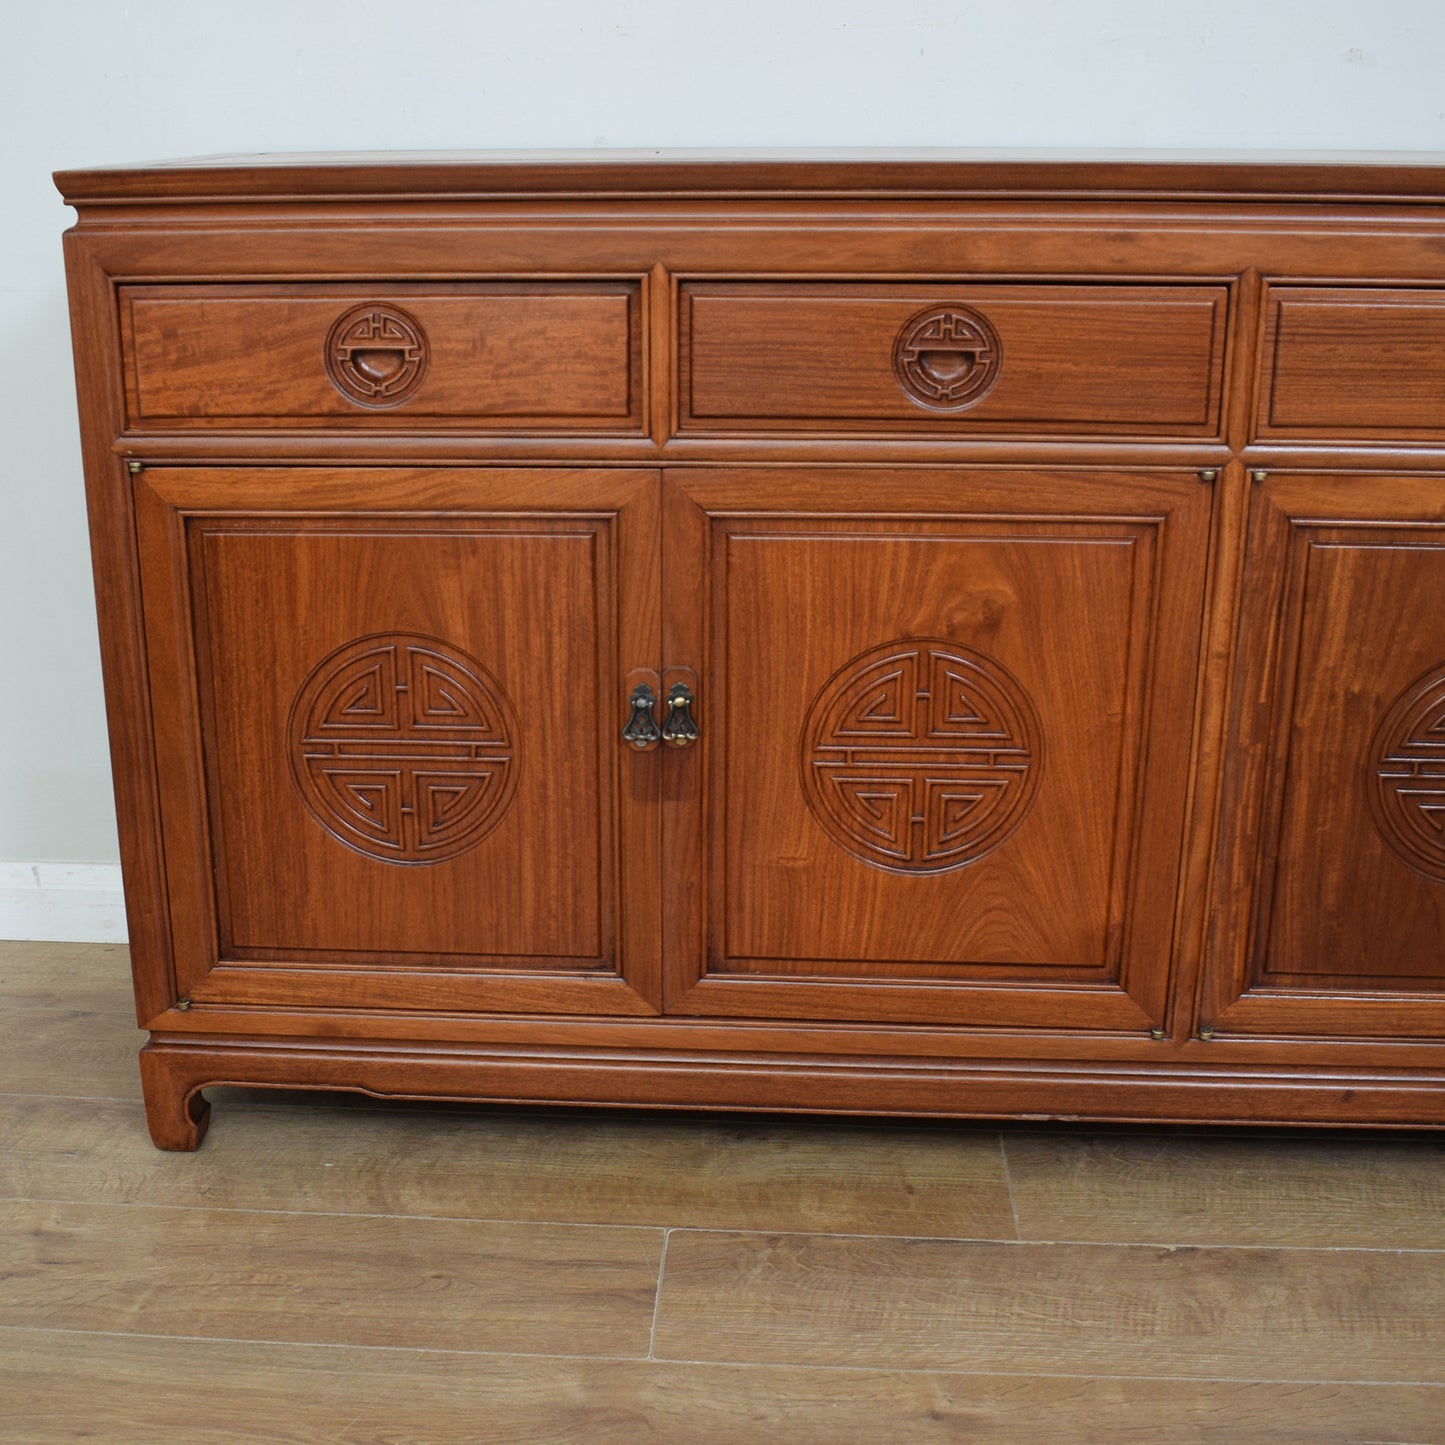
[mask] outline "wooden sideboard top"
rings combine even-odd
[[[377,197],[491,198],[534,195],[741,196],[1089,197],[1302,200],[1340,198],[1381,202],[1445,202],[1445,152],[1322,152],[979,149],[926,149],[469,151],[228,155],[62,170],[54,180],[71,205]]]

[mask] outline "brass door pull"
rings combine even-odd
[[[639,684],[634,689],[629,699],[630,715],[622,730],[623,740],[637,751],[646,751],[655,748],[664,735],[656,722],[654,714],[656,695],[648,684]]]
[[[695,698],[686,683],[678,682],[670,688],[667,698],[668,713],[661,730],[662,739],[669,747],[684,748],[694,745],[699,737],[699,728],[690,710]]]

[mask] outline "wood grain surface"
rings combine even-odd
[[[1432,1252],[1017,1244],[677,1231],[670,1236],[655,1341],[656,1355],[667,1359],[835,1365],[880,1364],[908,1368],[1310,1381],[1335,1380],[1445,1383],[1439,1304],[1445,1285],[1445,1254]]]
[[[73,1008],[98,1013],[134,1014],[134,999],[129,948],[122,944],[105,944],[0,940],[0,995],[7,1011],[32,1008],[53,1009]]]
[[[638,429],[638,300],[636,283],[549,286],[496,283],[484,286],[394,286],[381,299],[373,288],[294,286],[127,287],[121,300],[129,417],[136,429],[247,425],[255,427],[396,427],[399,417],[423,417],[432,426],[585,427],[594,430]],[[351,399],[328,375],[328,333],[338,320],[368,303],[401,310],[425,363],[414,391],[396,403],[401,411],[369,409]]]
[[[8,1404],[4,1438],[43,1445],[100,1437],[110,1445],[231,1445],[242,1432],[249,1445],[390,1445],[403,1440],[439,1445],[554,1445],[561,1441],[603,1445],[753,1445],[766,1438],[806,1445],[860,1445],[892,1437],[929,1445],[1038,1445],[1041,1439],[1077,1445],[1363,1445],[1442,1445],[1445,1390],[1423,1386],[1313,1385],[1056,1377],[511,1357],[66,1334],[56,1331],[0,1329],[0,1388]],[[205,1380],[199,1397],[192,1376]]]
[[[681,291],[681,361],[687,407],[680,419],[681,429],[948,431],[964,434],[1109,434],[1205,437],[1217,433],[1227,294],[1224,288],[964,285],[898,285],[767,283],[719,285],[693,282]],[[996,333],[1001,356],[995,384],[966,410],[929,412],[900,387],[895,371],[895,342],[912,317],[953,307],[984,318]]]
[[[1445,297],[1437,290],[1356,287],[1345,289],[1273,287],[1268,296],[1264,342],[1266,364],[1258,423],[1261,437],[1360,439],[1404,438],[1438,442],[1443,435],[1438,404],[1445,387]]]
[[[0,1205],[0,1239],[8,1265],[0,1322],[106,1332],[589,1355],[646,1355],[663,1237],[657,1230],[222,1209],[188,1209],[11,1201]]]
[[[1445,1390],[1439,1378],[1441,1270],[1438,1145],[1427,1138],[996,1130],[446,1108],[227,1089],[215,1124],[218,1148],[163,1154],[145,1142],[131,1059],[124,1059],[131,1097],[76,1098],[61,1065],[134,1033],[128,1016],[64,1006],[116,974],[115,948],[12,944],[0,947],[0,1058],[44,1020],[49,1070],[34,1053],[25,1092],[0,1091],[0,1440],[7,1445],[218,1445],[240,1439],[260,1445],[598,1441],[741,1445],[777,1438],[827,1445],[892,1438],[977,1445],[1160,1445],[1445,1445]]]
[[[82,1097],[132,1099],[141,1097],[135,1052],[143,1036],[136,1032],[133,1019],[122,1013],[95,1014],[75,1009],[34,1008],[23,1011],[23,1027],[15,1028],[0,1057],[0,1094],[51,1094]]]
[[[594,1115],[568,1117],[478,1110],[429,1111],[383,1106],[329,1108],[299,1097],[280,1107],[254,1092],[216,1112],[215,1139],[231,1160],[224,1169],[194,1167],[189,1159],[154,1159],[138,1105],[122,1102],[15,1097],[0,1123],[0,1197],[240,1209],[284,1207],[293,1211],[542,1221],[1012,1239],[1014,1226],[1002,1154],[994,1131],[928,1130]]]
[[[1419,1125],[1445,1122],[1445,847],[1438,836],[1444,435],[1434,403],[1445,368],[1439,159],[943,152],[243,157],[60,174],[79,218],[65,240],[107,697],[152,1138],[168,1150],[198,1147],[205,1088],[221,1083],[356,1088],[419,1098],[1050,1119]],[[691,686],[697,746],[638,753],[619,736],[632,685]],[[386,648],[433,656],[415,683],[344,670]],[[868,669],[896,656],[943,668],[894,695]],[[490,710],[513,752],[487,753]]]
[[[1147,1136],[1124,1133],[1084,1137],[1011,1133],[1005,1138],[1011,1193],[1022,1239],[1096,1242],[1433,1250],[1445,1249],[1445,1142],[1438,1137],[1393,1138],[1376,1136],[1353,1138]]]
[[[1445,193],[1445,154],[1417,151],[1235,149],[1231,150],[953,147],[831,148],[758,147],[739,151],[701,148],[287,153],[224,156],[72,169],[58,174],[57,184],[70,203],[186,197],[410,194],[447,195],[567,194],[574,191],[672,194],[909,192],[984,196],[1052,193],[1070,198],[1093,189],[1112,196],[1159,194],[1178,198],[1268,196],[1431,197]]]
[[[1445,883],[1372,812],[1379,771],[1407,771],[1384,757],[1401,739],[1384,744],[1379,733],[1398,701],[1445,664],[1440,598],[1445,581],[1445,488],[1439,479],[1391,475],[1368,478],[1295,472],[1254,483],[1241,600],[1241,631],[1220,875],[1234,896],[1218,920],[1202,1015],[1229,1030],[1304,1031],[1320,1035],[1445,1037]],[[1426,757],[1400,786],[1419,801],[1415,836],[1438,832],[1440,759]],[[1424,736],[1433,714],[1413,724]]]

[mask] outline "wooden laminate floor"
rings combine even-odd
[[[148,1144],[139,1096],[125,950],[111,947],[0,942],[0,1440],[131,1442],[722,1442],[965,1442],[969,1445],[1445,1444],[1445,1137],[1021,1129],[425,1107],[351,1098],[218,1090],[210,1139],[195,1156],[159,1154]]]

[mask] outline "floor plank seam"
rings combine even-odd
[[[550,1228],[665,1233],[664,1226],[646,1223],[637,1224],[460,1215],[440,1215],[369,1211],[317,1210],[178,1203],[156,1203],[44,1197],[33,1195],[0,1194],[0,1203],[72,1205],[84,1207],[249,1215],[268,1215],[302,1219],[372,1219]],[[750,1231],[754,1233],[775,1233],[780,1231]]]
[[[1309,1245],[1254,1243],[1218,1243],[1187,1240],[1177,1242],[1124,1240],[1037,1239],[1003,1239],[986,1236],[963,1236],[900,1234],[711,1226],[674,1226],[672,1233],[727,1234],[764,1237],[795,1236],[810,1239],[844,1239],[951,1244],[978,1244],[1023,1247],[1119,1249],[1178,1252],[1200,1252],[1206,1250],[1268,1252],[1353,1253],[1400,1255],[1428,1255],[1445,1254],[1445,1244],[1436,1247],[1343,1245]]]
[[[651,1363],[695,1367],[745,1367],[752,1369],[827,1371],[842,1373],[877,1373],[926,1376],[994,1377],[1011,1379],[1146,1382],[1181,1384],[1229,1384],[1292,1387],[1362,1387],[1390,1389],[1432,1389],[1445,1391],[1445,1380],[1406,1380],[1371,1378],[1296,1377],[1171,1374],[1118,1374],[1096,1371],[1031,1371],[1003,1368],[921,1367],[892,1364],[861,1364],[802,1361],[779,1362],[741,1358],[693,1358],[658,1355]]]
[[[653,1314],[650,1327],[647,1360],[654,1360],[656,1335],[661,1303],[668,1247],[673,1230],[669,1228],[664,1231],[663,1242],[659,1262]]]
[[[663,1226],[645,1222],[633,1223],[506,1216],[440,1215],[386,1211],[291,1208],[113,1200],[0,1193],[0,1203],[69,1205],[100,1208],[181,1211],[203,1213],[283,1216],[297,1218],[385,1219],[487,1225],[524,1225],[528,1227],[732,1235],[752,1238],[795,1237],[816,1241],[830,1239],[958,1245],[991,1245],[1037,1248],[1123,1249],[1187,1253],[1210,1251],[1294,1252],[1417,1256],[1445,1255],[1445,1246],[1394,1246],[1204,1242],[1196,1240],[1168,1241],[1052,1239],[1013,1239],[983,1235],[939,1235],[708,1225]]]
[[[9,997],[0,989],[0,1001],[8,1013],[31,1012],[72,1015],[89,1019],[124,1020],[132,1031],[143,1031],[134,1021],[133,1013],[123,1008],[101,1008],[91,1005],[89,1000],[75,1004],[35,1002],[26,1002],[21,998]]]
[[[60,1094],[49,1092],[37,1092],[13,1090],[0,1090],[0,1100],[11,1099],[48,1099],[65,1102],[90,1103],[109,1103],[130,1105],[143,1110],[143,1102],[138,1096],[120,1096],[101,1094]]]
[[[284,1338],[153,1333],[144,1331],[105,1330],[45,1325],[21,1325],[0,1323],[0,1333],[31,1333],[40,1332],[69,1336],[294,1349],[313,1349],[469,1358],[554,1360],[561,1359],[589,1362],[632,1364],[648,1363],[647,1355],[639,1354],[591,1354],[572,1352],[517,1351],[453,1349],[437,1346],[397,1344],[369,1344],[337,1341]]]
[[[500,1360],[571,1360],[586,1363],[651,1364],[699,1367],[734,1367],[781,1372],[830,1372],[842,1374],[873,1374],[1043,1380],[1105,1380],[1123,1382],[1186,1384],[1229,1384],[1290,1387],[1340,1387],[1445,1390],[1445,1381],[1356,1378],[1154,1374],[1115,1374],[1092,1371],[1023,1371],[1004,1368],[914,1367],[890,1364],[848,1364],[649,1356],[448,1349],[434,1346],[354,1344],[342,1342],[199,1335],[155,1334],[135,1331],[93,1330],[41,1325],[32,1326],[0,1324],[0,1333],[39,1333],[113,1339],[315,1350],[353,1351],[381,1354]],[[1410,1445],[1414,1442],[1363,1442],[1359,1445]]]

